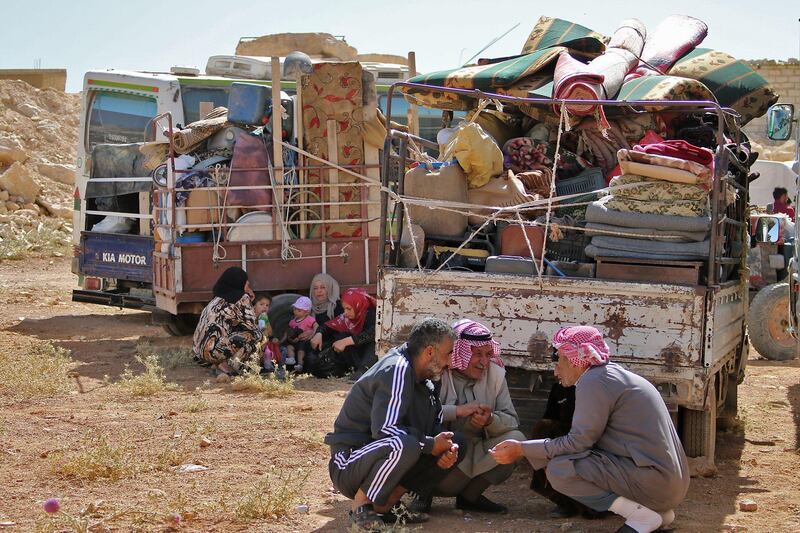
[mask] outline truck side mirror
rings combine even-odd
[[[769,243],[778,243],[781,239],[781,228],[780,217],[763,216],[758,218],[755,227],[754,235],[756,242]]]
[[[767,135],[769,139],[777,141],[784,141],[790,139],[792,131],[794,106],[793,104],[776,104],[769,108],[767,116]]]

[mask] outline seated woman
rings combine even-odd
[[[309,296],[312,302],[312,313],[320,327],[328,321],[343,313],[343,309],[340,299],[340,288],[338,283],[331,275],[324,273],[318,273],[312,280]]]
[[[440,394],[443,420],[446,430],[465,433],[470,439],[470,445],[465,458],[456,469],[445,478],[434,492],[438,496],[456,496],[456,508],[476,512],[503,513],[508,510],[504,506],[491,501],[482,494],[491,485],[497,485],[509,478],[513,471],[515,464],[498,465],[489,452],[492,447],[507,439],[524,439],[524,435],[518,430],[519,419],[512,403],[505,377],[506,373],[500,355],[500,348],[488,328],[479,323],[464,319],[455,323],[454,328],[457,337],[454,344],[450,366],[442,375]],[[423,511],[430,508],[430,496],[426,499],[421,496],[414,504],[415,510]]]
[[[214,298],[210,301],[201,314],[193,339],[193,352],[196,360],[210,364],[220,373],[230,374],[237,373],[252,355],[258,358],[258,344],[263,338],[253,308],[254,294],[250,287],[247,273],[239,267],[229,267],[220,277],[213,288]]]
[[[321,373],[342,376],[353,369],[352,379],[358,379],[377,359],[375,348],[375,299],[362,289],[350,288],[342,296],[343,313],[335,318],[324,323],[312,338],[311,343],[312,348],[318,350],[325,348],[318,356],[318,361],[329,360],[333,363],[325,373],[318,370],[328,365],[318,364],[317,373],[312,370],[319,378]]]

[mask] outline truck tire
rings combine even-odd
[[[708,410],[702,410],[682,409],[681,424],[681,438],[687,457],[707,457],[710,461],[714,461],[717,410],[716,399],[716,394],[711,384],[712,389],[708,394]]]
[[[273,297],[270,306],[268,313],[269,319],[273,332],[273,336],[280,338],[283,334],[289,322],[293,317],[292,306],[301,295],[294,293],[285,293]]]
[[[792,336],[789,330],[789,283],[777,283],[765,287],[759,291],[753,299],[748,314],[748,331],[753,348],[762,356],[771,360],[781,361],[794,359],[796,355],[796,341]]]
[[[199,316],[194,314],[180,314],[176,316],[173,316],[169,322],[162,324],[162,328],[171,336],[186,336],[193,335],[198,323]]]

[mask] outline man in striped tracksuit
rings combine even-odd
[[[398,501],[408,491],[429,496],[436,486],[463,457],[466,451],[466,438],[441,431],[441,407],[438,388],[440,376],[449,363],[455,336],[451,327],[439,319],[425,319],[412,329],[407,343],[392,350],[361,377],[350,391],[334,424],[334,431],[325,437],[325,442],[332,448],[329,470],[334,486],[352,501],[351,522],[363,531],[379,531],[385,522],[393,523],[399,518],[411,523],[427,520],[427,514],[412,512]]]

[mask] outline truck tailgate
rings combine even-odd
[[[153,238],[149,236],[87,232],[81,232],[81,249],[79,265],[81,275],[93,276],[151,283],[153,278],[152,261],[154,242]]]
[[[703,366],[705,289],[689,286],[631,283],[592,279],[543,277],[540,283],[533,277],[450,271],[436,273],[384,268],[379,285],[378,326],[377,337],[381,353],[391,346],[404,341],[413,323],[424,317],[433,316],[449,321],[466,318],[482,321],[491,329],[501,346],[504,359],[509,366],[532,370],[540,370],[553,366],[549,361],[549,340],[559,327],[580,324],[595,325],[604,332],[616,361],[635,363],[656,363],[674,368]]]

